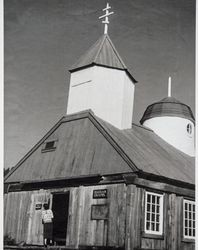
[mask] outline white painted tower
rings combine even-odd
[[[109,12],[110,7],[107,3],[107,7],[103,10],[107,13],[100,18],[105,18],[105,27],[104,34],[77,62],[70,71],[71,73],[70,86],[68,99],[67,114],[78,112],[83,110],[90,109],[99,117],[120,129],[124,129],[131,128],[132,124],[132,120],[134,96],[135,85],[136,81],[128,70],[118,53],[107,33],[108,27],[108,16],[114,12]]]
[[[189,106],[180,102],[171,96],[171,79],[169,78],[168,96],[160,101],[152,104],[148,106],[140,122],[142,124],[150,128],[159,136],[167,142],[184,153],[194,157],[195,153],[194,134],[195,126],[195,122],[193,114]]]

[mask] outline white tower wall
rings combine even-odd
[[[128,76],[124,70],[113,69],[99,66],[94,66],[84,69],[71,73],[70,87],[69,94],[67,110],[67,114],[78,112],[86,109],[90,109],[99,117],[110,123],[120,129],[131,128],[132,120],[133,107],[134,95],[134,84]]]
[[[165,116],[163,117],[157,117],[146,120],[143,124],[143,125],[148,127],[151,129],[159,136],[167,142],[176,148],[190,156],[194,156],[195,155],[194,136],[194,123],[189,120],[184,118],[176,117]],[[187,128],[188,125],[188,130]],[[191,134],[190,132],[191,129]]]

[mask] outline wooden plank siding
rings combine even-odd
[[[126,250],[130,250],[135,248],[139,248],[141,245],[141,224],[142,204],[142,197],[143,189],[139,188],[134,185],[129,185],[127,189],[127,203],[126,222],[126,238],[125,242],[126,246]]]
[[[146,189],[132,184],[129,185],[123,184],[113,184],[89,186],[84,186],[67,188],[21,192],[12,192],[5,194],[4,207],[5,216],[4,223],[4,234],[12,237],[18,244],[22,241],[31,244],[43,245],[43,227],[41,219],[41,210],[35,210],[35,206],[37,202],[43,203],[52,198],[53,193],[70,191],[69,202],[68,221],[66,241],[66,247],[77,248],[80,246],[106,246],[123,247],[127,250],[143,249],[164,250],[190,250],[195,249],[194,243],[184,242],[182,236],[182,203],[183,197],[172,193],[164,193],[164,215],[163,236],[157,237],[144,235],[144,196]],[[101,205],[106,204],[109,209],[108,220],[91,220],[91,209],[92,205]],[[93,191],[99,189],[107,189],[107,199],[93,199]]]
[[[182,211],[182,203],[183,197],[174,194],[164,193],[164,208],[163,231],[163,235],[158,237],[144,234],[144,205],[145,207],[144,198],[144,192],[147,190],[133,185],[127,185],[127,201],[126,222],[125,250],[141,249],[166,250],[179,250],[177,249],[186,250],[190,250],[195,249],[195,244],[192,242],[187,242],[183,241],[182,234],[183,234],[182,223],[183,218]],[[152,191],[155,192],[155,190]]]
[[[49,199],[50,201],[50,193],[44,190],[40,190],[38,191],[34,191],[31,196],[31,203],[29,213],[28,231],[27,234],[27,243],[29,244],[33,244],[42,245],[43,243],[43,226],[41,222],[42,222],[42,209],[38,210],[35,209],[37,203],[42,203],[40,204],[47,203]]]
[[[16,240],[16,242],[26,241],[27,235],[27,230],[29,218],[29,213],[31,194],[33,192],[22,192],[18,193],[17,192],[13,193],[5,194],[6,198],[4,201],[5,208],[4,211],[4,235],[7,235]]]
[[[126,202],[126,186],[123,184],[115,184],[113,185],[108,185],[74,188],[70,192],[70,202],[73,204],[70,204],[67,237],[67,245],[71,247],[76,247],[79,245],[115,246],[124,246],[125,240],[125,224]],[[91,205],[99,205],[101,204],[107,204],[109,207],[109,216],[108,220],[91,220]],[[93,191],[98,189],[108,189],[108,199],[93,199]]]

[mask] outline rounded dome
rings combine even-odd
[[[160,101],[152,104],[148,106],[141,119],[140,122],[142,124],[147,120],[155,117],[170,116],[174,116],[184,118],[189,120],[193,122],[194,124],[195,120],[193,114],[190,107],[185,104],[182,103],[176,99],[172,97],[166,97]]]

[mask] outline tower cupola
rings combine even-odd
[[[171,92],[169,86],[168,97],[164,98],[160,101],[154,103],[148,106],[142,117],[140,121],[141,124],[150,128],[159,136],[167,142],[181,151],[193,157],[195,153],[194,138],[194,134],[195,120],[191,108],[187,105],[179,101],[173,97],[171,97]]]
[[[134,96],[135,84],[137,82],[127,68],[116,49],[107,33],[109,20],[108,21],[108,16],[114,13],[108,11],[110,7],[109,5],[105,8],[106,14],[100,18],[105,18],[105,28],[104,33],[88,51],[74,64],[70,70],[71,75],[70,82],[70,86],[68,99],[67,114],[78,112],[83,110],[90,109],[99,117],[110,123],[120,129],[124,129],[131,128],[132,120]]]

